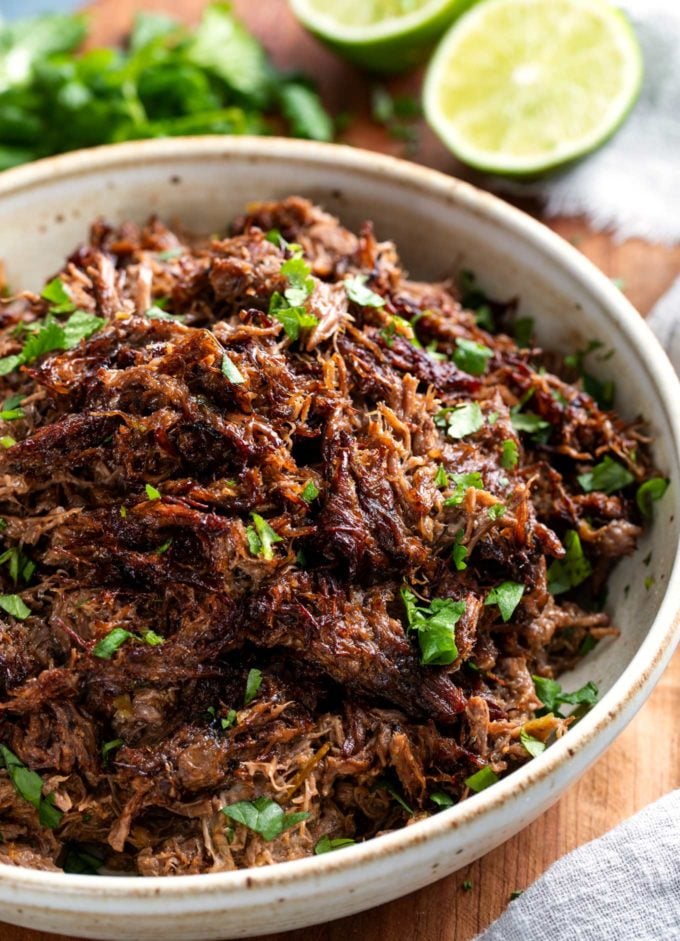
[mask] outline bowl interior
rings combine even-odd
[[[94,151],[88,159],[56,158],[37,178],[29,170],[0,185],[3,224],[0,233],[0,251],[12,289],[38,289],[86,235],[89,223],[99,215],[114,223],[129,219],[144,221],[151,213],[204,234],[223,229],[251,201],[300,194],[316,200],[355,230],[365,219],[373,220],[378,238],[395,240],[406,267],[416,279],[443,279],[466,267],[475,272],[482,286],[496,297],[518,297],[522,315],[535,317],[538,339],[548,350],[573,351],[591,339],[600,339],[614,355],[600,362],[594,353],[589,366],[599,377],[617,380],[616,408],[626,417],[645,416],[654,439],[654,457],[661,472],[677,480],[677,456],[668,412],[659,401],[652,359],[664,358],[644,326],[633,332],[623,327],[625,300],[602,278],[593,286],[591,270],[575,251],[546,233],[545,239],[519,214],[455,181],[434,188],[416,174],[405,179],[398,161],[366,168],[365,159],[349,149],[301,147],[278,141],[233,142],[222,151],[214,139],[211,146],[195,149],[170,141],[121,149],[117,158],[106,157],[117,149]],[[601,642],[564,682],[570,687],[593,679],[604,693],[624,671],[642,643],[660,605],[677,548],[680,519],[675,488],[671,488],[657,508],[655,529],[645,534],[635,555],[620,563],[611,581],[607,607],[622,637]],[[654,545],[651,563],[642,563]]]

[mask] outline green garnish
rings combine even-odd
[[[468,488],[484,490],[485,485],[480,473],[476,471],[464,474],[454,474],[450,476],[455,487],[453,494],[444,500],[444,507],[461,505],[463,501]]]
[[[98,875],[100,870],[104,863],[104,859],[85,849],[68,846],[62,867],[64,872],[73,874],[86,875]]]
[[[518,898],[523,894],[523,890],[513,890],[510,895],[510,901],[516,900]]]
[[[26,619],[32,612],[23,601],[19,595],[13,594],[7,595],[0,595],[0,608],[9,614],[20,620]]]
[[[530,316],[516,319],[513,326],[513,334],[519,348],[527,348],[531,346],[534,330],[534,320]]]
[[[516,467],[519,459],[519,451],[517,443],[512,439],[507,439],[502,442],[502,447],[500,463],[504,469],[512,469]]]
[[[173,260],[181,256],[185,250],[183,246],[178,246],[159,252],[156,257],[161,261],[168,261]]]
[[[317,325],[318,321],[316,317],[301,306],[291,306],[279,292],[275,292],[271,298],[268,313],[281,323],[287,336],[294,341],[298,339],[302,330],[311,328]]]
[[[111,659],[116,651],[124,644],[130,640],[144,643],[150,646],[158,646],[164,644],[164,639],[153,631],[149,630],[145,631],[141,635],[137,635],[121,627],[115,627],[108,634],[97,642],[92,650],[92,654],[101,659]]]
[[[226,717],[220,717],[220,723],[222,730],[226,730],[232,727],[236,724],[237,718],[237,711],[231,708],[228,712]]]
[[[530,756],[536,757],[544,751],[546,747],[545,743],[527,733],[525,729],[521,727],[520,732],[520,742]]]
[[[161,493],[157,488],[152,485],[147,483],[145,485],[145,489],[147,497],[150,501],[156,501],[161,499]]]
[[[479,376],[485,372],[489,359],[493,356],[493,352],[489,347],[471,340],[459,338],[455,340],[457,347],[453,354],[453,361],[459,368],[472,375]]]
[[[534,413],[521,411],[521,405],[517,405],[512,408],[510,414],[512,425],[516,432],[524,432],[532,436],[536,436],[550,428],[550,423],[541,418]]]
[[[565,535],[564,542],[566,553],[562,559],[555,559],[548,568],[548,589],[554,596],[563,593],[580,584],[591,575],[592,568],[590,563],[584,554],[578,533],[574,530],[568,530]]]
[[[597,686],[591,680],[578,690],[571,693],[563,693],[560,683],[552,679],[534,675],[532,678],[534,682],[536,693],[539,699],[545,706],[544,713],[552,712],[560,717],[559,705],[567,704],[591,707],[596,704],[599,694]]]
[[[6,449],[8,449],[16,445],[16,439],[11,436],[2,436],[0,439],[0,445]]]
[[[108,764],[108,757],[110,753],[124,745],[124,741],[120,738],[110,740],[102,745],[102,759],[104,764]]]
[[[457,571],[463,571],[467,569],[467,562],[465,561],[468,555],[468,550],[466,546],[461,543],[461,541],[464,535],[464,531],[461,529],[456,534],[456,540],[452,549],[452,559]]]
[[[248,672],[244,697],[244,705],[247,706],[257,695],[260,689],[262,682],[262,671],[256,668],[252,668]]]
[[[447,665],[453,662],[458,655],[455,637],[455,626],[465,611],[465,602],[434,598],[428,603],[418,604],[416,596],[406,587],[402,587],[400,594],[405,607],[408,629],[417,632],[421,655],[421,663],[428,665]]]
[[[637,505],[644,516],[651,517],[653,513],[653,503],[659,501],[664,495],[670,483],[669,479],[660,477],[651,478],[640,485],[637,490],[636,497]]]
[[[499,519],[506,513],[507,507],[499,502],[487,508],[487,515],[490,519],[495,520]]]
[[[63,281],[60,277],[56,277],[44,287],[41,293],[41,297],[49,302],[51,312],[55,314],[60,313],[69,313],[75,310],[75,305],[65,288]]]
[[[471,891],[473,888],[473,881],[468,879],[463,881],[462,886],[463,890],[466,891]]]
[[[397,790],[386,779],[381,779],[376,783],[375,788],[385,790],[401,807],[409,816],[414,816],[414,811]]]
[[[449,482],[448,475],[443,465],[440,464],[434,479],[434,483],[438,488],[442,488],[447,487]]]
[[[0,565],[7,564],[10,576],[16,586],[21,576],[25,582],[29,582],[35,570],[35,564],[23,551],[20,547],[11,547],[4,552],[0,557]]]
[[[445,428],[448,436],[454,439],[460,439],[476,432],[484,425],[484,416],[478,402],[471,402],[440,410],[435,417],[435,423],[440,427]]]
[[[361,306],[368,307],[380,308],[384,306],[385,302],[384,298],[366,286],[368,276],[364,274],[358,274],[344,280],[344,286],[349,299]]]
[[[307,480],[301,494],[301,498],[307,503],[310,503],[319,496],[319,489],[313,480]]]
[[[650,575],[645,577],[644,582],[645,591],[649,591],[655,583],[656,580],[654,575]]]
[[[138,12],[131,35],[123,48],[93,48],[81,54],[76,51],[86,35],[86,19],[80,15],[48,14],[0,26],[0,46],[3,62],[0,98],[0,169],[60,152],[125,140],[195,134],[270,134],[276,128],[272,119],[282,116],[291,135],[330,140],[332,123],[316,93],[298,73],[286,75],[275,68],[256,39],[234,15],[226,2],[206,5],[200,25],[191,30],[166,15]]]
[[[163,555],[169,549],[172,544],[173,540],[172,538],[168,538],[165,542],[158,547],[154,552],[154,554],[159,555]]]
[[[582,380],[584,391],[594,399],[600,408],[607,410],[613,407],[615,394],[615,383],[611,381],[601,381],[584,368],[585,359],[594,351],[603,347],[603,343],[598,340],[591,340],[584,349],[565,357],[564,362],[578,372]],[[606,359],[610,357],[606,355],[598,359]]]
[[[429,794],[429,799],[439,807],[443,809],[454,806],[455,802],[452,797],[444,792],[438,791]]]
[[[48,352],[56,350],[66,350],[77,346],[80,341],[90,336],[101,328],[105,322],[103,318],[76,309],[69,317],[68,320],[62,323],[55,320],[51,311],[40,325],[38,331],[29,336],[20,352],[0,359],[0,376],[8,374],[19,366],[32,362]]]
[[[223,354],[221,365],[221,370],[223,374],[231,383],[235,385],[244,383],[245,379],[234,363],[232,361],[227,354]]]
[[[17,420],[25,417],[24,410],[20,407],[22,400],[22,395],[15,394],[7,398],[4,402],[0,411],[0,420],[9,421]]]
[[[525,590],[525,586],[520,583],[512,581],[505,581],[493,589],[487,596],[484,602],[485,606],[496,604],[498,606],[503,622],[508,622],[511,618],[521,599]]]
[[[600,491],[610,494],[627,486],[635,480],[634,475],[626,468],[606,454],[603,461],[593,467],[591,471],[578,475],[577,479],[585,492]]]
[[[40,776],[35,772],[27,768],[10,749],[0,743],[0,756],[16,791],[22,798],[35,807],[38,811],[40,823],[43,827],[54,829],[61,823],[62,812],[54,806],[54,794],[42,795],[43,782]]]
[[[331,838],[326,834],[324,834],[315,845],[314,852],[317,856],[325,853],[334,851],[351,845],[355,845],[356,841],[350,838]]]
[[[310,296],[314,288],[314,280],[310,277],[311,269],[300,253],[296,253],[283,263],[280,270],[282,275],[287,278],[289,286],[284,292],[284,296],[291,307],[299,306]]]
[[[260,556],[264,559],[269,561],[274,558],[272,545],[283,540],[263,517],[256,513],[252,512],[251,516],[254,525],[249,525],[246,529],[246,536],[251,554],[255,556]]]
[[[240,801],[221,808],[221,812],[230,819],[242,824],[268,841],[275,839],[287,830],[310,817],[308,812],[285,814],[280,805],[268,797],[263,796],[251,801]]]
[[[390,349],[393,345],[395,336],[399,335],[405,338],[415,346],[420,347],[421,345],[415,336],[412,326],[407,320],[397,315],[391,316],[387,326],[380,330],[380,335]]]
[[[479,792],[498,782],[499,778],[489,766],[485,766],[464,780],[465,785],[475,792]]]

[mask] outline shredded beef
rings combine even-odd
[[[151,875],[194,873],[261,865],[311,854],[322,837],[362,840],[425,816],[469,795],[466,779],[487,765],[499,776],[530,760],[520,730],[547,743],[573,720],[544,712],[531,676],[556,677],[593,642],[616,631],[597,604],[613,564],[635,548],[641,522],[630,485],[609,493],[583,489],[577,478],[609,455],[639,483],[652,473],[642,428],[598,407],[559,360],[479,325],[452,285],[408,281],[393,244],[378,242],[369,224],[356,236],[319,208],[294,197],[254,207],[234,224],[230,236],[203,242],[171,231],[158,221],[112,227],[100,220],[58,275],[73,307],[104,318],[104,325],[69,349],[49,351],[3,376],[4,394],[20,396],[23,415],[0,423],[3,439],[0,501],[5,555],[0,570],[4,597],[20,595],[30,615],[0,617],[0,742],[42,779],[42,795],[60,818],[47,827],[8,774],[0,770],[0,861],[46,869],[71,868],[84,854],[112,870]],[[424,610],[435,600],[460,606],[452,655],[428,663],[408,615],[404,588]],[[65,321],[50,299],[28,292],[4,302],[0,354],[14,355],[47,316]],[[308,816],[270,840],[226,816],[221,809],[263,797]],[[577,533],[592,574],[552,595],[548,575],[570,531]],[[296,257],[308,264],[307,285],[288,303],[308,319],[293,337],[276,311],[292,281],[282,267]],[[475,403],[483,424],[458,436],[447,426],[454,408]],[[509,581],[524,587],[509,619],[487,597]],[[465,370],[459,340],[483,345],[483,369]],[[102,656],[102,643],[115,629],[129,632],[122,644]],[[498,325],[508,326],[515,306],[492,302]],[[537,428],[516,427],[519,413],[532,415]],[[373,294],[367,301],[347,290],[348,281]]]

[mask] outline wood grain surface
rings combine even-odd
[[[405,898],[367,912],[316,927],[259,939],[265,941],[414,941],[469,941],[504,910],[514,890],[526,888],[555,860],[576,847],[599,836],[647,804],[680,785],[680,650],[652,695],[633,722],[595,766],[534,824],[468,868]],[[372,80],[333,56],[296,24],[284,0],[233,0],[236,11],[260,38],[280,68],[302,68],[314,77],[330,109],[351,114],[353,119],[341,138],[346,143],[403,156],[403,146],[370,119]],[[623,279],[627,296],[644,316],[680,273],[680,246],[666,248],[635,240],[617,244],[608,234],[592,233],[582,219],[556,219],[547,223],[581,250],[609,276]],[[109,43],[123,38],[137,9],[161,10],[193,23],[199,16],[205,0],[98,0],[92,8],[92,43]],[[443,149],[429,131],[421,127],[417,146],[409,158],[452,174],[480,182]],[[1,941],[71,941],[56,936],[0,924]],[[395,93],[418,91],[418,74],[389,81],[389,89]],[[540,207],[529,204],[522,206],[540,217]]]

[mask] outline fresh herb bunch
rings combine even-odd
[[[273,67],[261,45],[233,15],[228,3],[207,5],[200,23],[193,31],[164,15],[138,13],[126,49],[98,48],[76,53],[87,34],[86,19],[80,15],[50,14],[0,26],[0,169],[76,148],[135,139],[196,134],[267,134],[283,124],[292,136],[330,141],[334,126],[315,91],[303,76],[283,76]]]

